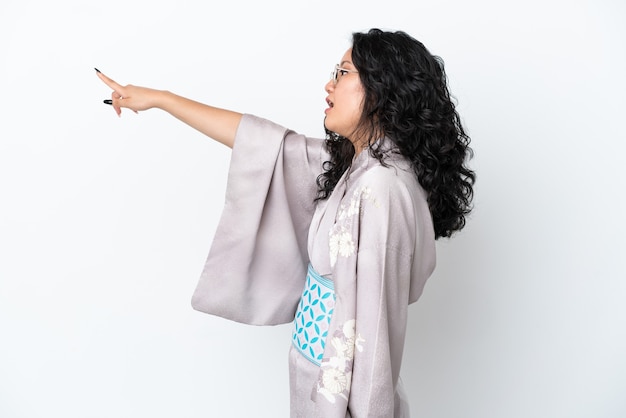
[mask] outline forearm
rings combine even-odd
[[[155,107],[162,109],[186,124],[215,140],[231,148],[233,147],[235,135],[241,119],[242,114],[237,112],[211,106],[177,95],[168,91],[160,91],[159,98]]]
[[[166,91],[131,85],[122,86],[96,69],[97,76],[108,86],[113,90],[111,97],[107,102],[112,105],[119,117],[123,108],[127,108],[137,112],[155,108],[159,108],[169,113],[183,122],[221,143],[231,148],[234,144],[234,139],[242,114],[235,112],[203,104]]]

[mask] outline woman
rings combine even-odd
[[[123,107],[137,112],[155,107],[163,109],[198,130],[233,149],[225,206],[207,261],[192,300],[195,309],[245,323],[263,325],[293,322],[292,344],[289,355],[291,415],[307,417],[402,417],[410,415],[399,377],[406,329],[408,305],[416,301],[435,266],[435,240],[462,229],[469,212],[475,175],[465,164],[471,155],[469,143],[449,94],[442,60],[431,55],[422,44],[405,33],[373,29],[365,33],[354,33],[352,47],[347,50],[326,86],[325,141],[308,138],[263,119],[201,104],[167,92],[132,86],[121,86],[98,71],[98,75],[113,91],[109,101],[119,116]]]

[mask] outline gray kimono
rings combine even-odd
[[[308,138],[266,120],[244,114],[237,132],[229,174],[224,208],[207,261],[192,300],[194,309],[244,323],[262,325],[295,323],[290,358],[291,417],[403,417],[409,415],[407,401],[403,396],[399,375],[406,330],[408,305],[416,301],[435,266],[434,232],[425,194],[406,160],[393,150],[389,140],[384,142],[387,168],[365,150],[357,156],[328,199],[316,203],[316,179],[328,157],[323,148],[323,140]]]

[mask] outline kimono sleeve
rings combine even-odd
[[[228,177],[224,208],[203,270],[192,299],[193,309],[244,323],[262,325],[286,323],[292,320],[305,278],[308,260],[306,248],[307,233],[314,209],[314,201],[317,192],[316,177],[320,173],[324,157],[322,140],[307,138],[266,120],[250,115],[244,115],[237,131]]]
[[[351,387],[348,407],[353,417],[386,417],[397,416],[407,408],[398,392],[398,383],[403,353],[407,325],[408,307],[411,301],[411,294],[420,293],[431,270],[432,258],[421,259],[423,244],[431,239],[430,217],[425,200],[416,189],[402,182],[392,182],[372,187],[370,198],[362,207],[360,223],[359,246],[357,256],[355,345]]]

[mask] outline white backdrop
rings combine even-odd
[[[167,89],[206,103],[264,116],[309,135],[321,135],[326,81],[331,68],[348,46],[351,32],[376,27],[408,31],[445,59],[452,89],[476,152],[472,166],[477,172],[475,210],[466,229],[452,240],[440,242],[438,267],[419,302],[412,306],[402,375],[411,398],[413,416],[433,418],[626,417],[626,290],[624,204],[626,57],[626,5],[622,0],[434,1],[316,1],[174,2],[2,0],[0,18],[0,418],[77,417],[279,417],[288,415],[287,356],[290,326],[249,327],[195,312],[189,304],[221,211],[230,151],[160,111],[126,112],[120,120],[102,101],[110,92],[95,76],[94,65],[117,81]]]

